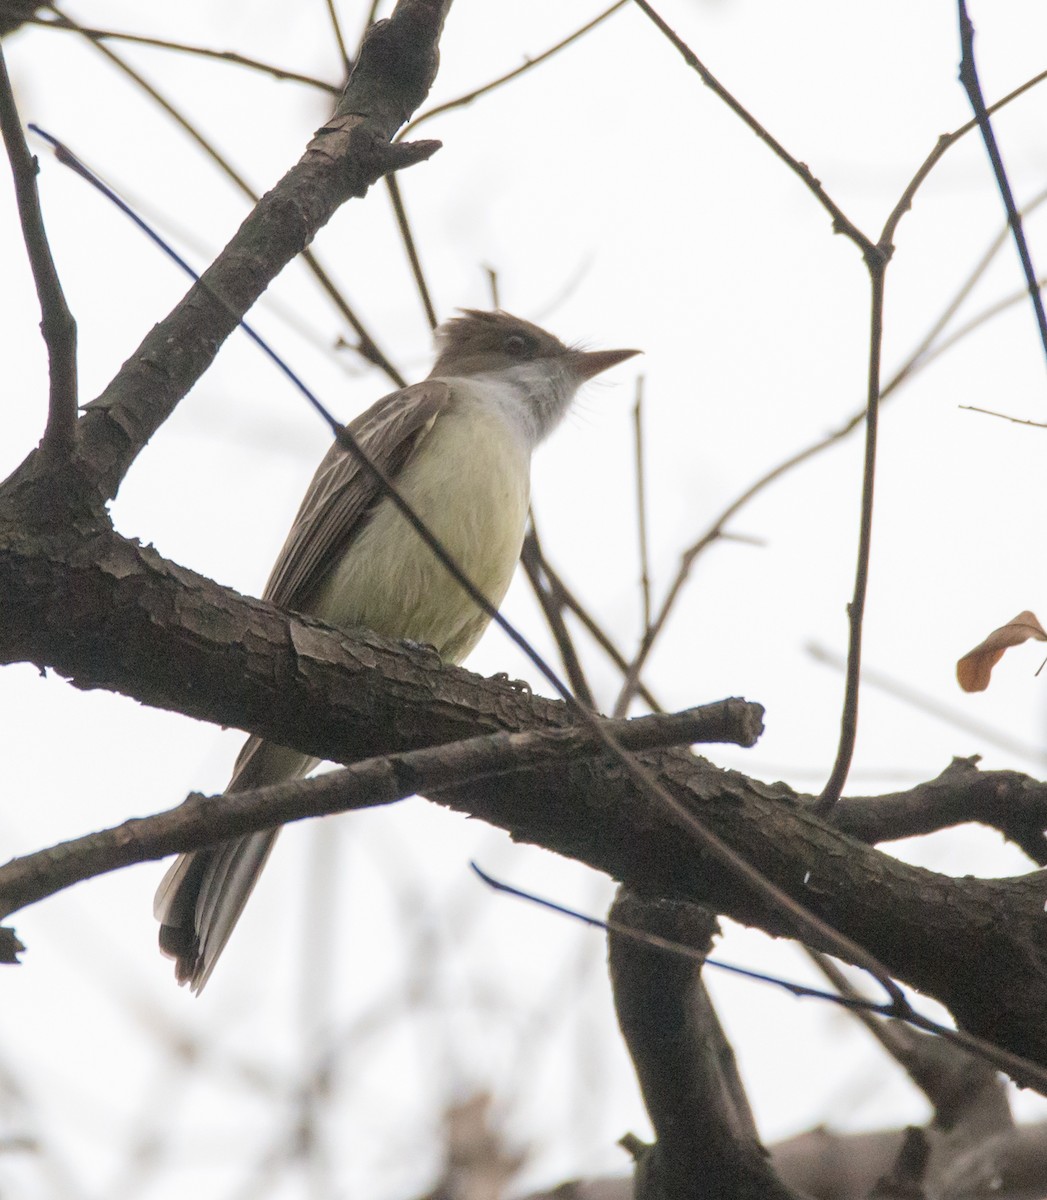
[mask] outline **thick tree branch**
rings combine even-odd
[[[103,687],[220,724],[233,725],[320,757],[348,762],[501,730],[557,729],[576,722],[566,707],[444,665],[430,650],[392,644],[368,633],[349,636],[226,590],[105,529],[46,535],[28,529],[0,501],[0,661],[29,661],[56,669],[82,687]],[[1047,950],[1043,943],[1043,883],[1038,874],[1015,880],[952,879],[893,860],[814,818],[785,785],[766,786],[677,750],[638,756],[670,794],[778,887],[796,897],[832,926],[868,947],[895,975],[944,1002],[967,1030],[1038,1062],[1047,1062]],[[591,760],[432,793],[429,797],[501,826],[516,837],[574,857],[647,893],[692,900],[776,935],[795,935],[789,915],[754,892],[645,801],[619,764],[604,753]]]
[[[1022,849],[1040,867],[1047,863],[1047,784],[1013,771],[978,771],[976,758],[956,759],[936,778],[904,792],[843,799],[834,814],[833,823],[852,837],[871,844],[927,834],[968,822],[977,822],[998,830]]]
[[[636,1196],[645,1200],[788,1200],[796,1195],[780,1181],[761,1144],[730,1047],[701,978],[701,964],[612,933],[609,937],[609,964],[619,1024],[631,1054],[658,1141],[639,1157]],[[620,891],[608,920],[707,951],[718,928],[714,915],[696,906],[661,903]]]

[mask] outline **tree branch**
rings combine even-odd
[[[646,1200],[758,1200],[792,1200],[796,1196],[779,1178],[761,1145],[732,1051],[702,981],[700,964],[611,932],[608,939],[610,972],[619,1024],[627,1043],[657,1138],[656,1144],[643,1150],[637,1168],[636,1196]],[[620,891],[610,912],[609,921],[707,951],[718,928],[714,915],[696,906],[661,903]]]
[[[497,777],[507,773],[553,767],[569,759],[597,755],[601,745],[586,728],[572,727],[489,734],[422,750],[371,758],[319,776],[211,797],[193,793],[180,806],[145,818],[133,818],[116,826],[11,860],[0,868],[0,919],[78,882],[140,862],[154,860],[298,820],[390,804],[419,793]],[[636,750],[699,742],[729,742],[751,746],[760,727],[759,706],[731,700],[678,713],[604,722],[609,732],[626,749]]]
[[[82,538],[27,530],[0,497],[0,661],[29,661],[53,667],[82,687],[102,687],[215,723],[236,726],[318,757],[351,761],[494,732],[561,728],[579,722],[564,706],[447,666],[426,648],[398,645],[366,633],[353,636],[243,597],[163,560],[155,552],[102,529]],[[768,786],[713,767],[686,751],[670,750],[637,756],[661,787],[773,884],[811,909],[821,920],[869,949],[899,978],[942,1001],[966,1029],[1040,1063],[1047,1062],[1047,954],[1042,947],[1043,884],[1037,875],[1011,880],[951,879],[895,861],[815,819],[785,785]],[[796,935],[791,914],[680,833],[679,825],[647,800],[617,761],[602,753],[591,760],[435,791],[430,798],[500,826],[518,838],[564,853],[648,893],[694,901],[775,935]],[[841,953],[823,939],[811,938],[815,947]]]
[[[40,450],[50,467],[57,469],[69,461],[73,449],[78,397],[77,376],[77,334],[76,323],[67,305],[48,242],[36,184],[38,165],[27,147],[3,53],[0,46],[0,126],[11,167],[21,225],[41,311],[41,328],[48,355],[50,388],[47,424]]]
[[[1047,785],[1014,771],[978,771],[977,758],[955,759],[938,777],[904,792],[873,796],[844,798],[834,812],[833,823],[851,836],[870,844],[928,834],[968,822],[977,822],[996,829],[1020,847],[1039,866],[1047,865]]]

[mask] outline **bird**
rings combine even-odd
[[[569,346],[537,325],[503,311],[464,310],[435,329],[436,358],[427,379],[384,396],[349,424],[348,431],[495,609],[505,596],[521,551],[528,516],[531,454],[562,420],[582,383],[640,352],[635,350],[585,350]],[[312,478],[262,596],[280,608],[312,615],[339,628],[364,627],[384,636],[432,646],[444,662],[458,665],[476,645],[490,620],[420,537],[369,471],[336,439]],[[161,951],[175,961],[176,979],[198,993],[206,984],[240,916],[278,835],[279,828],[242,836],[180,855],[162,878],[154,902]],[[320,760],[251,735],[240,750],[226,792],[237,792],[303,776]]]

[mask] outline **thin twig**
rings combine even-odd
[[[974,28],[967,11],[965,0],[958,0],[958,12],[961,48],[960,80],[967,94],[986,148],[1003,202],[1031,299],[1044,353],[1047,358],[1047,317],[1022,223],[981,90],[974,53]]]
[[[525,552],[529,541],[533,543],[530,549],[545,578],[547,586],[557,605],[570,611],[583,626],[597,644],[624,675],[630,665],[607,634],[566,584],[546,556],[533,526],[525,539]],[[653,712],[663,712],[663,708],[641,680],[637,684],[635,692]]]
[[[636,495],[638,530],[641,596],[642,596],[643,628],[645,632],[651,625],[651,591],[649,565],[646,492],[645,479],[643,413],[644,387],[644,375],[638,375],[636,385],[636,398],[634,408],[634,434],[636,469]]]
[[[418,115],[400,131],[398,138],[402,138],[428,120],[445,112],[467,105],[534,68],[585,35],[627,4],[630,0],[617,0],[611,6],[553,46],[503,75],[452,100],[440,104]]]
[[[430,329],[435,329],[439,323],[424,274],[417,247],[406,212],[396,173],[389,173],[383,178],[392,203],[398,227],[408,257],[418,294],[422,302]]]
[[[78,396],[77,367],[77,327],[66,301],[48,242],[36,181],[38,165],[27,146],[3,52],[0,46],[0,125],[11,168],[23,238],[30,264],[41,312],[41,330],[48,355],[49,371],[49,400],[47,420],[40,453],[55,467],[69,460],[74,450]]]
[[[325,0],[334,36],[343,67],[343,77],[347,78],[352,66],[352,61],[348,52],[341,25],[335,5],[335,0]]]
[[[969,709],[956,708],[943,704],[938,698],[914,688],[905,682],[873,668],[865,668],[862,673],[864,686],[877,689],[906,705],[977,739],[981,746],[992,745],[1008,754],[1034,762],[1042,769],[1047,766],[1047,749],[1032,743],[1025,742],[971,717]],[[819,642],[808,642],[804,647],[805,652],[817,662],[838,670],[845,669],[845,659]]]
[[[543,577],[543,558],[532,514],[531,527],[528,531],[520,555],[521,564],[555,641],[570,684],[579,703],[595,711],[597,706],[580,661],[569,631],[563,618],[563,601]]]
[[[51,4],[47,9],[54,13],[54,19],[32,15],[25,18],[26,23],[45,28],[74,32],[98,41],[118,41],[213,59],[265,73],[277,79],[300,83],[336,96],[342,91],[339,86],[231,51],[221,51],[197,45],[81,25],[67,17]]]
[[[934,147],[914,174],[886,221],[880,238],[881,244],[893,242],[894,234],[901,219],[910,208],[917,191],[946,151],[958,141],[978,127],[978,122],[976,118],[953,131],[940,136]],[[1047,69],[1033,76],[986,108],[986,115],[993,115],[1034,87],[1047,80]],[[1004,241],[1009,227],[1008,223],[1003,234]]]
[[[830,775],[821,794],[812,806],[812,811],[824,818],[828,818],[839,799],[849,771],[856,743],[861,666],[862,633],[870,562],[880,388],[885,274],[889,259],[885,253],[878,263],[868,259],[871,281],[869,353],[865,452],[864,457],[858,555],[853,595],[848,608],[849,636],[844,701],[841,716],[841,729],[836,758]]]
[[[365,17],[358,41],[360,43],[367,32],[377,19],[378,10],[382,0],[371,0],[368,10]]]
[[[802,181],[832,218],[833,231],[844,235],[856,244],[865,255],[875,251],[875,244],[846,215],[826,191],[807,165],[794,157],[727,89],[699,59],[695,53],[645,0],[632,0],[636,5],[655,25],[677,50],[692,69],[697,72],[704,84],[712,90]]]
[[[1006,414],[970,405],[961,405],[958,407],[962,410],[970,411],[999,418],[1009,422],[1042,429],[1047,428],[1047,423],[1019,418]]]
[[[499,296],[498,273],[496,269],[490,265],[484,264],[483,269],[487,277],[492,309],[497,310],[501,308]]]

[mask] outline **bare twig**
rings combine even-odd
[[[617,1],[593,19],[544,52],[526,60],[523,64],[499,77],[452,100],[440,104],[420,114],[406,125],[399,136],[406,136],[421,124],[438,115],[457,108],[465,106],[536,67],[585,35],[627,4],[630,0],[615,0]]]
[[[1043,350],[1047,358],[1047,318],[1022,223],[981,90],[974,53],[974,28],[967,11],[965,0],[957,0],[961,48],[960,80],[967,94],[986,148],[1003,202],[1031,299]]]
[[[496,310],[500,309],[498,278],[498,273],[496,269],[490,265],[484,264],[483,269],[488,281],[489,292],[491,299],[491,307]]]
[[[0,46],[0,126],[11,167],[23,237],[29,259],[41,312],[41,329],[49,361],[49,399],[48,416],[41,448],[43,457],[56,468],[71,457],[74,448],[78,400],[76,323],[67,305],[48,242],[36,182],[38,166],[26,143],[3,53]]]
[[[233,51],[220,51],[207,47],[83,25],[65,16],[52,4],[46,8],[54,14],[53,19],[34,15],[25,18],[26,23],[46,28],[78,33],[94,41],[116,41],[168,50],[173,52],[212,59],[255,70],[281,80],[296,82],[336,96],[342,91],[340,86],[243,55]]]
[[[335,4],[335,0],[325,0],[333,33],[343,67],[343,78],[347,78],[352,66],[352,61],[347,49],[340,21]]]
[[[1019,418],[1006,414],[970,405],[959,405],[960,410],[976,412],[984,415],[988,415],[1002,419],[1012,423],[1039,428],[1047,428],[1047,423]]]
[[[653,8],[646,0],[634,0],[635,4],[655,25],[680,53],[687,65],[697,72],[702,80],[752,131],[780,159],[798,176],[832,218],[833,231],[844,235],[856,244],[865,256],[876,250],[874,242],[856,226],[829,195],[807,165],[794,157],[727,89],[699,59],[694,52]]]
[[[641,594],[642,598],[643,628],[645,632],[650,627],[651,615],[651,595],[648,546],[644,451],[643,420],[644,378],[641,374],[637,378],[634,411],[634,434],[636,469],[636,499],[638,528]]]
[[[563,601],[546,579],[543,569],[543,559],[532,516],[532,522],[521,551],[520,562],[555,641],[572,690],[578,703],[595,711],[597,706],[563,616]]]
[[[889,259],[889,249],[875,257],[871,254],[866,258],[871,278],[869,354],[865,452],[863,467],[859,544],[853,596],[848,607],[849,634],[845,692],[836,760],[823,790],[813,807],[820,816],[827,817],[838,802],[849,771],[856,741],[861,665],[862,630],[867,590],[871,542],[880,387],[885,272]]]
[[[410,226],[396,174],[392,173],[386,175],[384,180],[391,200],[399,231],[408,257],[418,294],[421,300],[430,329],[436,329],[438,320],[422,267],[416,243]]]
[[[569,588],[544,554],[533,523],[525,539],[524,553],[530,555],[545,579],[550,596],[559,608],[565,608],[573,613],[597,644],[607,655],[619,670],[624,673],[630,665],[605,632]],[[662,712],[662,707],[642,682],[638,681],[635,691],[653,712]]]

